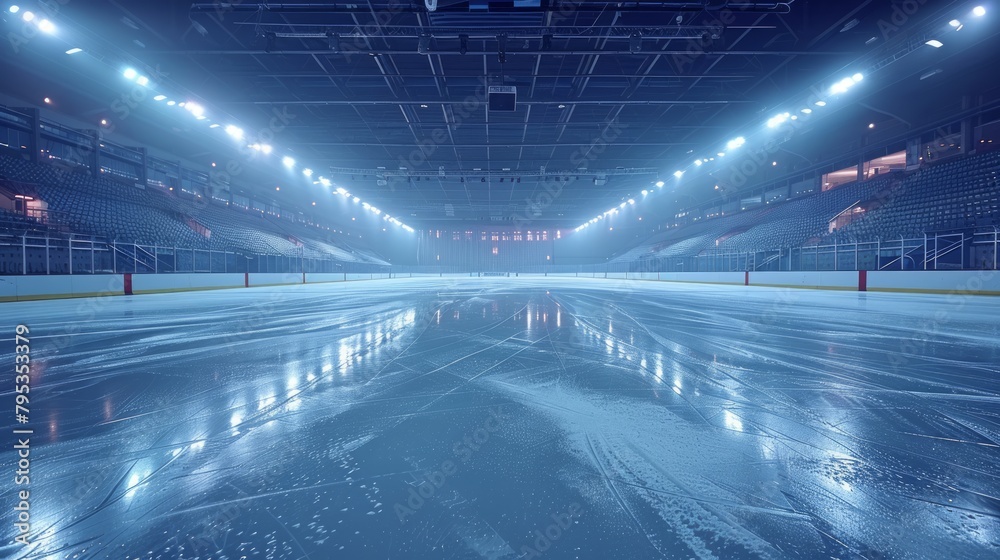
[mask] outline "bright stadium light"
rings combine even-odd
[[[746,141],[744,137],[739,137],[733,140],[732,140],[727,143],[727,150],[734,150],[744,145]]]
[[[30,22],[34,20],[35,19],[35,15],[32,11],[27,11],[22,15],[22,19],[26,22]]]
[[[295,164],[295,160],[291,157],[289,156],[285,156],[282,160],[283,165],[288,168],[292,168]]]
[[[721,157],[725,157],[726,153],[724,152],[720,152],[716,155],[721,158]]]
[[[126,79],[130,80],[134,80],[139,76],[136,70],[132,68],[128,68],[123,71],[123,75]]]
[[[226,133],[235,139],[239,140],[243,138],[245,132],[240,128],[233,125],[229,125],[225,127]]]
[[[169,106],[174,106],[176,105],[176,101],[171,100],[167,102],[168,107]]]
[[[684,171],[678,170],[673,173],[674,177],[678,178],[678,179],[682,177],[684,173]]]
[[[931,46],[935,48],[939,48],[943,47],[943,43],[941,41],[934,39],[930,40],[929,40],[924,44]]]
[[[360,198],[358,197],[354,197],[353,199],[354,203],[358,203],[360,202]]]
[[[336,192],[342,195],[344,195],[347,193],[346,189],[342,187],[338,187],[337,189],[336,187]]]
[[[221,125],[217,124],[218,123],[214,123],[210,125],[209,128],[213,129],[220,128]]]
[[[855,73],[851,78],[854,83],[858,83],[864,80],[864,75],[861,73]]]
[[[56,27],[50,20],[46,19],[42,19],[38,24],[39,29],[43,32],[51,35],[56,33]]]
[[[628,202],[628,204],[633,205],[636,203],[634,199],[629,199]]]
[[[304,170],[303,168],[303,175],[306,177],[311,177],[313,174],[313,170],[309,168],[305,168]]]
[[[187,102],[185,109],[197,117],[203,116],[205,111],[203,107],[202,107],[196,103],[192,102]]]
[[[986,13],[986,9],[982,6],[976,6],[973,10],[972,12],[974,16],[980,17],[984,16]]]
[[[810,114],[814,111],[813,110],[809,108],[805,108],[800,111],[804,114]]]
[[[626,202],[622,202],[619,206],[619,208],[626,208],[624,207],[628,204]],[[613,212],[615,211],[614,209]]]
[[[827,102],[822,100],[820,100],[815,102],[815,105],[821,107],[825,107],[827,104]]]
[[[20,11],[20,7],[16,5],[13,5],[9,7],[9,12],[13,14],[15,14],[19,12]]]
[[[768,128],[775,128],[787,121],[790,117],[790,113],[786,112],[775,116],[769,119],[766,124]]]
[[[320,177],[319,180],[321,185],[325,187],[330,187],[332,183],[331,182],[330,180],[324,177]]]
[[[273,150],[272,146],[265,144],[259,146],[259,148],[262,153],[266,154],[270,154]]]
[[[145,76],[140,76],[135,80],[138,85],[143,86],[147,86],[149,83],[149,79]]]
[[[153,98],[156,101],[162,101],[166,99],[166,96],[161,94],[162,95],[158,95]]]
[[[666,184],[662,181],[658,181],[656,184],[656,186],[659,188],[661,188]]]
[[[694,160],[696,161],[694,162],[696,166],[700,166],[703,164],[703,160],[699,159],[698,160]]]
[[[71,48],[64,52],[68,55],[71,55],[79,53],[83,51],[83,49],[81,48]]]

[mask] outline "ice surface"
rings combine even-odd
[[[827,558],[997,558],[1000,550],[1000,298],[831,292],[582,279],[464,278],[378,281],[77,300],[0,304],[1,365],[12,372],[14,324],[31,327],[32,385],[31,546],[14,545],[13,444],[1,449],[0,558],[202,559]],[[13,382],[4,376],[2,395],[8,443],[13,425]]]

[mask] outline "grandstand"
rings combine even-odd
[[[0,451],[0,560],[334,560],[991,559],[1000,557],[1000,382],[1000,76],[1000,5],[952,0],[806,2],[538,0],[305,2],[142,0],[2,1],[0,11],[0,350],[9,430]]]

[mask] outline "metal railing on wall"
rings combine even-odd
[[[163,245],[106,241],[89,237],[70,235],[64,237],[35,233],[0,234],[0,275],[100,274],[109,273],[229,273],[233,272],[278,273],[382,273],[390,271],[388,266],[370,263],[350,262],[296,255],[259,254],[242,251],[191,248]]]
[[[0,234],[0,275],[134,273],[225,273],[229,272],[282,273],[343,273],[444,274],[467,274],[471,276],[496,276],[497,270],[477,271],[464,266],[393,266],[296,255],[258,254],[243,251],[193,248],[151,244],[111,242],[84,236],[59,237],[36,233]],[[512,274],[574,274],[642,272],[825,271],[888,270],[944,270],[997,269],[1000,255],[1000,232],[995,228],[989,232],[928,234],[924,237],[743,252],[716,252],[680,257],[641,257],[634,260],[582,265],[544,264],[523,264],[504,272]]]

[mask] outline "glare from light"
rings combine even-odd
[[[331,182],[330,180],[324,177],[320,177],[319,180],[321,185],[325,187],[330,187],[332,183]]]
[[[336,190],[336,192],[342,195],[345,195],[347,191],[342,187],[338,187]]]
[[[827,104],[827,102],[822,100],[815,102],[815,105],[821,107],[825,107]]]
[[[869,129],[874,129],[876,125],[874,124],[876,123],[870,123],[868,126]]]
[[[976,6],[973,10],[972,12],[974,16],[980,17],[984,16],[986,13],[986,9],[982,6]]]
[[[47,104],[51,104],[52,102],[50,98],[48,97],[46,97],[42,100]]]
[[[354,203],[358,203],[360,202],[360,198],[358,197],[354,197],[353,199]]]
[[[237,127],[234,125],[227,125],[226,130],[227,134],[234,138],[238,140],[243,138],[244,132],[241,128]]]
[[[733,140],[732,140],[727,143],[727,149],[732,150],[736,149],[744,145],[746,141],[744,137],[739,137]]]
[[[72,48],[66,51],[66,55],[71,55],[76,54],[82,52],[83,49],[79,48]]]
[[[787,112],[780,114],[775,116],[769,119],[766,124],[768,128],[775,128],[787,121],[791,115]]]
[[[645,189],[644,188],[641,192],[643,196],[644,196],[648,195],[649,191]]]
[[[131,80],[135,80],[138,76],[138,74],[136,70],[131,68],[126,68],[128,69],[124,70],[123,75],[126,79]]]
[[[656,184],[656,186],[659,188],[661,188],[666,184],[662,181],[658,181]]]
[[[309,169],[311,168],[306,168],[304,169],[303,170],[303,175],[306,177],[311,177],[313,174],[313,170]]]
[[[628,204],[633,205],[635,204],[635,200],[633,199],[629,199],[628,202]]]
[[[13,5],[9,7],[9,12],[13,14],[15,14],[19,12],[20,11],[20,7],[16,5]]]
[[[140,76],[136,79],[136,83],[141,86],[145,86],[149,84],[149,79],[145,76]]]
[[[810,114],[814,111],[813,110],[809,108],[805,108],[800,111],[804,114]]]
[[[924,43],[935,48],[939,48],[943,47],[943,43],[941,41],[935,39],[929,40]]]
[[[724,152],[720,152],[716,155],[721,158],[725,156],[727,154]]]
[[[217,124],[218,123],[214,123],[209,126],[213,129],[220,128],[221,125]]]
[[[622,202],[619,206],[619,208],[624,208],[627,204],[626,202]]]
[[[851,78],[854,83],[858,83],[864,80],[864,75],[861,73],[855,73]]]
[[[295,159],[289,156],[285,156],[282,160],[283,165],[288,168],[291,168],[295,166]]]
[[[25,22],[29,22],[33,20],[34,20],[35,16],[34,12],[26,11],[22,16],[22,17]]]
[[[190,112],[197,117],[203,116],[205,111],[203,107],[202,107],[196,103],[192,102],[188,102],[185,107],[186,110]]]
[[[46,19],[42,19],[38,24],[39,29],[43,32],[47,34],[56,34],[56,28],[54,24],[50,20]]]
[[[684,171],[678,170],[673,173],[674,177],[679,178],[683,177]]]
[[[167,98],[165,97],[167,96],[160,94],[162,95],[158,95],[153,98],[156,101],[162,101]]]
[[[176,102],[172,100],[171,100],[167,102],[168,107],[169,106],[173,106],[176,105]]]
[[[265,144],[261,145],[260,146],[260,151],[265,154],[270,154],[273,150],[272,146]]]

